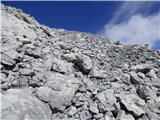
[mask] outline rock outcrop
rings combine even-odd
[[[117,42],[112,42],[109,40],[100,36],[87,33],[50,28],[44,25],[39,24],[35,19],[21,10],[3,5],[1,5],[2,26],[1,41],[1,85],[2,107],[1,120],[160,120],[160,52],[151,50],[151,49],[144,45],[123,45]]]

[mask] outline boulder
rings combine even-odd
[[[51,120],[51,111],[48,105],[44,103],[35,97],[30,93],[21,89],[9,89],[9,90],[1,94],[2,96],[2,106],[1,111],[2,109],[1,119],[4,120],[38,120]]]
[[[89,56],[82,54],[78,54],[77,59],[77,63],[80,68],[81,68],[84,73],[89,73],[92,68],[92,62]]]
[[[116,116],[116,120],[135,120],[133,116],[129,114],[126,114],[125,111],[121,110],[118,112],[117,118]]]
[[[146,113],[146,111],[145,111],[147,107],[147,106],[144,100],[143,100],[136,95],[134,94],[122,94],[119,96],[121,104],[123,104],[123,105],[128,111],[132,113],[133,116],[137,118],[142,115]]]
[[[160,114],[160,97],[155,98],[157,99],[151,99],[147,101],[147,104],[150,110],[155,113]]]
[[[99,100],[101,104],[102,103],[104,105],[105,109],[108,109],[112,111],[116,111],[117,108],[116,107],[117,103],[116,105],[116,98],[114,94],[114,90],[112,89],[108,89],[104,91],[99,93],[95,96],[95,99]]]
[[[50,98],[51,92],[52,89],[48,87],[40,86],[42,87],[37,88],[36,92],[36,96],[41,100],[47,102],[49,102]]]
[[[150,71],[150,69],[152,69],[154,65],[152,64],[137,64],[139,65],[133,66],[130,68],[134,70],[137,72],[139,72],[146,73]]]
[[[15,64],[17,62],[11,58],[11,57],[7,55],[2,53],[1,56],[1,63],[3,63],[5,65],[11,66]]]
[[[92,68],[92,62],[89,56],[83,54],[77,53],[68,53],[70,54],[66,54],[62,55],[62,57],[70,62],[72,62],[78,65],[82,71],[83,72],[88,74]]]
[[[70,104],[73,97],[76,91],[78,90],[79,86],[79,81],[75,78],[71,76],[66,76],[62,74],[56,73],[52,73],[49,75],[48,82],[44,85],[47,86],[52,89],[50,93],[50,99],[48,103],[49,103],[49,104],[52,108],[53,109],[60,109],[60,107],[69,105]]]
[[[138,76],[136,72],[132,71],[131,73],[130,71],[130,79],[131,83],[136,84],[142,84],[143,83],[143,79],[142,79],[139,77]]]
[[[55,58],[53,58],[52,61],[52,70],[58,72],[59,72],[63,74],[71,74],[73,71],[72,64],[70,63],[68,63],[62,60]]]
[[[153,90],[148,86],[141,86],[138,91],[137,91],[139,96],[146,101],[150,99],[155,98],[157,97],[156,93],[157,92]]]

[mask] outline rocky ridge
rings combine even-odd
[[[9,6],[1,5],[2,26],[1,39],[1,79],[2,113],[1,119],[4,120],[160,120],[160,52],[149,49],[147,45],[140,46],[138,45],[123,45],[118,42],[112,42],[102,37],[88,33],[77,32],[51,28],[40,24],[32,17],[21,10]]]

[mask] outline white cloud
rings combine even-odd
[[[129,1],[122,3],[119,7],[114,13],[112,16],[112,18],[109,22],[109,24],[114,24],[119,21],[120,18],[124,20],[125,20],[129,19],[132,15],[137,14],[139,12],[145,12],[147,14],[152,6],[153,6],[153,2],[149,3],[145,2],[138,2],[140,1],[132,2],[127,2]]]
[[[102,35],[108,38],[113,41],[119,41],[124,44],[149,44],[151,47],[159,41],[160,41],[160,11],[159,13],[147,16],[143,16],[142,14],[137,14],[143,9],[148,9],[148,12],[151,8],[151,5],[146,4],[146,6],[143,5],[145,4],[141,4],[137,3],[132,6],[128,2],[124,2],[117,10],[118,11],[114,13],[112,18],[109,23],[107,23],[104,27],[103,31],[101,31],[101,35]],[[123,18],[120,17],[122,17],[126,18],[120,22],[118,20]],[[144,8],[145,7],[147,8]]]
[[[146,17],[145,17],[140,14],[135,14],[137,15],[134,15],[126,22],[121,23],[117,24],[109,24],[105,25],[104,32],[103,30],[103,35],[110,39],[114,41],[119,41],[124,44],[150,44],[152,47],[154,43],[158,41],[156,40],[160,40],[160,18],[159,14],[153,15]]]

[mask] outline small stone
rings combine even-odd
[[[70,115],[68,116],[72,116],[77,113],[77,108],[73,106],[71,106],[71,108],[68,114]]]
[[[125,112],[126,111],[121,110],[118,112],[118,116],[117,114],[116,120],[125,120],[126,115]]]
[[[93,115],[93,119],[94,118],[97,120],[101,119],[103,116],[103,115],[104,114],[100,113],[96,115]]]
[[[32,70],[24,68],[25,69],[19,69],[20,74],[26,76],[31,76],[35,75],[35,72]]]
[[[141,72],[139,72],[137,73],[138,77],[139,77],[143,79],[145,78],[145,75]]]
[[[96,68],[92,70],[91,69],[90,76],[91,78],[104,79],[106,76],[106,71],[102,70],[97,70]]]
[[[105,118],[105,120],[111,120],[111,119],[106,113]]]
[[[80,117],[80,120],[87,120],[91,118],[91,116],[88,111],[83,111],[79,113]]]
[[[97,114],[99,113],[99,111],[96,105],[90,105],[89,109],[92,113]]]

